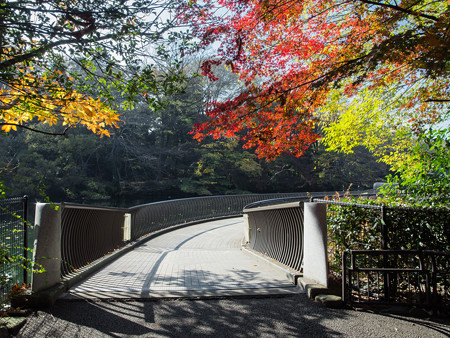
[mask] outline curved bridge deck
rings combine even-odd
[[[244,238],[244,225],[242,217],[208,222],[172,231],[150,240],[126,254],[70,289],[62,298],[68,299],[81,298],[126,298],[139,299],[165,297],[193,297],[255,295],[298,293],[299,289],[288,280],[285,272],[262,259],[242,249]]]

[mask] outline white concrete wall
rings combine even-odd
[[[322,203],[304,203],[304,245],[303,268],[303,277],[328,287],[328,263],[327,240],[326,204]]]
[[[33,261],[44,267],[45,273],[33,273],[32,280],[32,291],[35,292],[43,290],[53,286],[61,281],[61,205],[56,206],[60,209],[55,211],[55,206],[47,203],[37,203],[35,217],[35,235],[34,246]]]

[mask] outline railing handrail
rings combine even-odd
[[[128,212],[130,208],[109,207],[103,206],[89,205],[78,203],[66,202],[62,202],[61,205],[62,208],[66,208],[67,209],[71,208],[73,209],[77,208],[89,210],[110,211],[115,211]]]
[[[376,195],[376,191],[371,189],[372,190],[354,191],[343,191],[317,192],[305,193],[304,196],[288,197],[273,199],[269,199],[256,202],[250,204],[245,207],[245,211],[250,211],[250,209],[280,204],[287,203],[292,203],[293,200],[301,202],[306,200],[316,202],[328,202],[328,200],[324,200],[325,197],[334,195],[337,193],[341,193],[346,195],[355,196],[372,196]]]
[[[257,203],[259,202],[253,203],[249,206],[245,206],[243,211],[244,215],[245,213],[256,212],[267,210],[286,209],[286,208],[299,207],[303,201],[298,201],[298,200],[293,202],[291,201],[286,201],[283,199],[277,199],[278,203],[264,205],[256,207],[252,205]]]
[[[287,197],[270,199],[267,199],[260,202],[276,201],[287,199],[291,199],[302,198],[302,193],[306,197],[315,196],[316,193],[302,192],[297,193],[263,193],[241,194],[220,195],[206,196],[200,196],[183,198],[166,200],[147,203],[141,204],[134,206],[125,208],[123,207],[113,207],[93,205],[89,205],[80,203],[68,202],[64,202],[60,203],[62,208],[81,208],[91,210],[113,210],[125,212],[131,212],[134,210],[144,207],[161,204],[167,204],[190,200],[212,199],[225,198],[257,196],[267,196],[274,195],[272,196],[283,195],[296,195],[291,197]],[[337,192],[335,191],[328,194],[321,192],[319,196],[329,196],[329,194],[334,194]],[[259,202],[250,203],[246,208],[250,207],[254,204]],[[276,202],[277,205],[280,202]]]
[[[322,200],[322,198],[335,195],[336,193],[340,193],[353,196],[369,196],[376,195],[376,190],[370,189],[371,190],[351,191],[341,191],[317,192],[304,192],[282,193],[263,193],[241,194],[220,195],[206,196],[200,196],[183,198],[166,200],[147,203],[125,208],[123,207],[113,207],[93,205],[89,205],[80,203],[68,202],[62,202],[61,206],[65,208],[82,208],[92,210],[114,210],[126,212],[132,211],[136,209],[152,205],[171,203],[189,200],[211,199],[215,199],[227,197],[227,198],[249,196],[292,195],[296,195],[291,197],[275,198],[271,198],[249,204],[245,206],[245,209],[249,209],[267,204],[271,205],[283,203],[289,203],[291,198],[293,200],[298,199],[311,198],[316,202],[328,202],[331,204],[347,204],[347,202],[340,202],[329,200]],[[371,205],[366,206],[378,208],[381,206]],[[20,199],[22,198],[11,198],[11,200]]]
[[[330,205],[339,205],[344,206],[357,207],[366,209],[370,209],[381,210],[381,209],[397,211],[423,211],[432,210],[438,212],[449,212],[449,208],[444,207],[422,206],[424,207],[412,206],[399,206],[383,204],[365,204],[361,203],[347,202],[336,200],[331,200],[320,198],[321,196],[311,198],[313,202],[329,204]],[[377,195],[374,191],[373,195],[368,196],[375,196]],[[351,195],[354,196],[354,194]]]
[[[200,196],[192,197],[177,199],[168,200],[153,202],[139,205],[128,208],[127,210],[132,210],[152,205],[163,204],[167,203],[184,201],[189,200],[211,199],[228,198],[239,197],[262,196],[267,196],[274,195],[272,196],[281,195],[294,195],[298,196],[303,194],[306,196],[310,193],[304,192],[299,192],[297,193],[263,193],[241,194],[220,195],[206,196]],[[263,201],[269,201],[273,199],[267,199]],[[288,198],[297,198],[294,196],[292,197],[285,197]]]

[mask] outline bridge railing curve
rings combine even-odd
[[[65,203],[61,205],[61,275],[66,276],[76,272],[124,245],[126,241],[124,237],[124,223],[127,210],[116,208],[96,207]]]
[[[61,204],[61,274],[63,278],[77,273],[112,252],[151,233],[178,225],[200,221],[241,215],[245,206],[258,201],[276,198],[305,197],[305,193],[286,193],[282,194],[254,194],[201,197],[181,199],[158,202],[141,205],[125,209],[99,207],[77,204],[65,203]]]
[[[43,260],[36,256],[36,262],[44,265],[49,265],[48,271],[60,271],[61,280],[67,280],[88,270],[93,270],[113,252],[152,233],[182,224],[188,225],[200,221],[242,215],[244,208],[248,210],[272,203],[280,203],[281,199],[288,202],[308,200],[312,196],[334,195],[334,193],[301,193],[255,194],[200,197],[165,201],[141,205],[126,209],[98,207],[77,204],[61,203],[60,209],[55,209],[51,207],[43,208],[40,213],[40,220],[36,220],[39,230],[36,244],[45,243],[44,248],[40,244]],[[278,239],[271,250],[278,252],[279,260],[298,269],[302,260],[301,256],[293,258],[291,254],[281,253],[281,247],[292,247],[292,251],[301,252],[301,244],[295,245],[289,242],[292,237],[301,238],[301,229],[293,230],[288,225],[283,236],[273,233],[273,237]],[[293,216],[285,212],[279,219],[279,223],[290,223]],[[250,245],[256,248],[264,242],[269,236],[261,242],[256,235],[252,237]],[[55,228],[62,234],[50,242],[46,239]],[[58,262],[53,259],[49,260],[44,257],[54,257],[55,252],[61,253],[60,260],[60,269],[54,266]],[[42,285],[33,287],[33,291],[48,287],[48,277],[42,277]],[[52,220],[52,225],[47,228],[46,220]],[[262,248],[263,252],[270,250]]]
[[[150,233],[176,225],[193,222],[242,215],[245,206],[259,201],[283,198],[293,198],[306,197],[306,193],[290,194],[257,194],[231,195],[200,197],[165,201],[141,205],[130,208],[128,211],[132,216],[131,239],[135,240]]]

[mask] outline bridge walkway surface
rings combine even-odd
[[[285,272],[254,254],[242,249],[244,238],[244,226],[243,217],[208,222],[190,226],[169,232],[148,241],[122,256],[85,280],[70,289],[62,298],[97,298],[101,299],[122,298],[144,299],[158,297],[199,297],[298,293],[301,290],[289,281]]]

